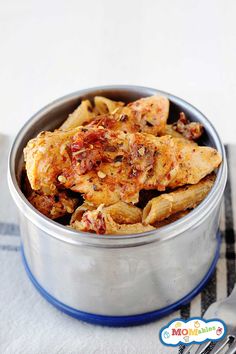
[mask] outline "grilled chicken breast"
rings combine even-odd
[[[166,188],[175,188],[182,185],[198,183],[202,178],[218,167],[221,162],[221,156],[215,149],[208,147],[201,147],[185,142],[184,139],[174,138],[170,136],[155,137],[154,135],[143,133],[125,133],[121,131],[114,131],[101,127],[86,126],[67,131],[44,132],[34,139],[30,140],[24,151],[27,173],[32,189],[41,191],[46,194],[55,194],[59,189],[67,188],[83,194],[85,199],[96,205],[102,204],[109,205],[120,200],[129,203],[138,203],[140,189],[156,189],[163,192]]]

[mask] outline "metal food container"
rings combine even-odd
[[[119,326],[142,324],[166,315],[187,303],[204,287],[214,270],[219,255],[220,237],[218,232],[221,203],[227,176],[227,167],[224,147],[215,129],[205,116],[190,104],[175,96],[155,89],[135,86],[106,86],[79,91],[54,101],[34,115],[23,127],[17,136],[10,152],[8,178],[10,191],[19,211],[23,261],[27,272],[31,280],[42,295],[59,309],[72,316],[85,321],[104,325]],[[212,146],[222,154],[223,161],[217,172],[217,176],[214,186],[203,202],[187,215],[179,220],[155,230],[140,234],[109,236],[78,232],[49,219],[37,211],[27,200],[21,191],[20,184],[23,167],[23,149],[29,140],[43,130],[52,130],[60,125],[84,98],[92,98],[97,95],[127,102],[158,93],[167,96],[170,101],[170,112],[169,121],[176,120],[179,112],[184,111],[190,120],[201,122],[206,130],[200,144]]]

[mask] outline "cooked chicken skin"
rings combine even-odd
[[[208,147],[201,147],[187,143],[183,139],[173,138],[169,136],[156,137],[150,134],[141,133],[125,134],[124,132],[86,126],[77,128],[66,132],[57,131],[53,132],[45,132],[30,141],[24,151],[26,164],[26,169],[32,189],[42,191],[46,194],[54,193],[59,188],[67,188],[83,194],[85,199],[96,205],[109,205],[120,201],[138,203],[140,189],[156,189],[163,192],[167,187],[173,188],[187,184],[196,184],[205,176],[218,167],[221,162],[221,156],[215,149]]]

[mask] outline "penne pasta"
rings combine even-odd
[[[107,213],[106,214],[111,216],[114,221],[120,224],[131,224],[138,223],[142,221],[142,211],[137,207],[133,205],[125,203],[125,202],[120,201],[112,205],[105,207],[103,207],[103,212]],[[75,221],[81,221],[83,214],[87,211],[91,211],[96,209],[96,206],[86,201],[83,204],[76,209],[72,216],[71,221],[72,225]]]
[[[83,204],[78,207],[77,208],[72,215],[71,220],[71,224],[75,222],[76,221],[81,221],[83,214],[87,211],[91,211],[97,209],[95,208],[97,207],[92,204],[85,201]]]
[[[114,221],[112,217],[103,205],[100,205],[97,209],[92,211],[88,210],[82,216],[81,220],[75,220],[69,225],[77,230],[82,231],[96,232],[98,234],[129,234],[140,233],[148,231],[155,229],[152,225],[144,225],[141,223],[124,224],[120,224]]]
[[[188,214],[191,210],[192,209],[186,209],[188,210],[181,211],[174,214],[173,214],[167,218],[157,222],[152,225],[156,228],[159,228],[170,224],[178,220]]]
[[[125,105],[124,102],[120,102],[111,100],[105,97],[99,96],[95,96],[94,101],[95,107],[95,111],[99,114],[109,114],[113,113],[116,109],[124,106]]]
[[[110,215],[114,221],[120,224],[131,224],[138,223],[142,221],[142,211],[137,207],[133,205],[125,203],[125,202],[120,201],[116,203],[105,208],[103,209],[107,212],[106,213]]]
[[[85,100],[81,102],[81,103],[75,110],[75,111],[70,114],[66,120],[61,126],[59,129],[60,130],[66,131],[83,125],[90,122],[96,115],[96,114],[93,110],[93,108],[89,100]]]
[[[143,222],[145,225],[149,224],[153,224],[157,222],[167,218],[171,215],[176,213],[187,209],[196,207],[206,196],[209,192],[213,185],[215,179],[215,175],[210,175],[205,178],[198,183],[197,184],[180,188],[173,192],[169,193],[165,193],[149,201],[143,211]]]

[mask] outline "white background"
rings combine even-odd
[[[192,103],[210,118],[218,130],[224,142],[236,142],[235,104],[236,98],[236,1],[232,0],[144,0],[62,1],[0,0],[0,84],[1,120],[0,130],[4,133],[14,135],[26,120],[41,107],[58,97],[79,89],[93,86],[109,84],[137,84],[161,89],[181,97]]]

